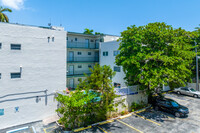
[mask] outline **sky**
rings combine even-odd
[[[58,26],[62,25],[66,31],[78,32],[82,33],[85,28],[93,29],[95,33],[96,32],[100,32],[105,34],[120,35],[121,32],[127,29],[127,27],[133,25],[140,26],[145,25],[149,23],[156,22],[164,22],[169,25],[171,25],[175,28],[182,28],[189,31],[193,31],[195,27],[199,26],[200,22],[200,0],[0,0],[0,6],[7,7],[14,11],[11,13],[6,13],[9,18],[11,23],[16,23],[39,26],[47,26],[50,21],[53,26]]]

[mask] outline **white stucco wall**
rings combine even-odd
[[[113,52],[118,50],[119,46],[119,43],[121,43],[116,41],[113,41],[109,42],[105,42],[100,44],[100,64],[101,66],[105,65],[109,65],[114,71],[114,66],[118,66],[115,63],[115,57],[117,56],[114,56]],[[121,85],[121,87],[126,87],[125,80],[123,79],[125,76],[125,72],[124,74],[122,66],[120,66],[121,68],[121,72],[116,72],[115,78],[114,76],[112,79],[113,83],[116,82],[116,83],[120,83]],[[103,56],[103,52],[106,51],[108,51],[108,56]]]
[[[117,40],[121,37],[117,36],[111,35],[104,35],[103,39],[104,37],[104,42],[116,41]]]
[[[0,23],[0,43],[2,43],[2,47],[0,50],[0,71],[1,75],[0,84],[0,109],[4,109],[4,115],[0,115],[0,129],[12,126],[35,121],[42,120],[49,117],[56,115],[55,110],[57,106],[53,93],[57,90],[64,90],[66,87],[66,32],[36,27],[2,23]],[[11,79],[10,74],[12,72],[20,72],[20,65],[22,69],[21,78],[17,79]],[[17,44],[21,44],[21,50],[10,50],[10,43]],[[45,93],[41,91],[47,90],[47,96],[47,105],[45,105]],[[36,97],[39,96],[40,101],[37,104]],[[56,41],[52,42],[52,37],[54,37]],[[19,107],[16,113],[15,107]],[[50,41],[48,44],[48,37],[50,37]]]

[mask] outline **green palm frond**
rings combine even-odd
[[[12,12],[12,10],[8,8],[5,8],[0,11],[2,12],[6,12],[4,11]]]
[[[3,13],[4,18],[5,22],[9,23],[9,19],[8,19],[7,15],[6,15]]]
[[[1,5],[0,8],[0,22],[5,22],[9,23],[9,21],[8,16],[4,13],[2,12],[12,12],[12,10],[8,8],[3,8]]]

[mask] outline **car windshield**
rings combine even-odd
[[[189,89],[193,92],[195,92],[197,91],[193,89],[193,88]]]
[[[171,101],[172,106],[175,107],[179,107],[179,104],[177,102],[173,101]]]

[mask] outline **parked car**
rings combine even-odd
[[[160,110],[170,113],[176,116],[177,117],[181,117],[186,116],[189,112],[188,108],[184,106],[181,105],[175,101],[171,99],[165,98],[161,98],[157,97],[155,100],[153,105],[155,110],[158,110],[156,111]]]
[[[192,96],[196,98],[200,97],[200,92],[193,89],[194,88],[188,87],[181,87],[174,90],[174,92],[176,92],[178,94],[182,94]]]

